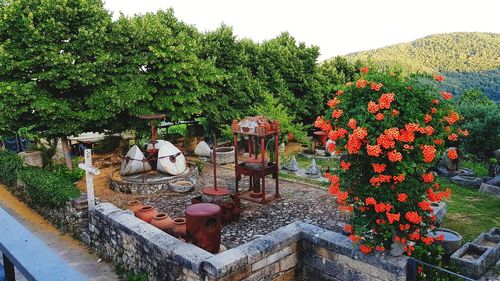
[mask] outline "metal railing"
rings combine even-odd
[[[428,278],[423,280],[449,280],[457,281],[461,280],[468,281],[476,281],[476,280],[437,266],[413,258],[409,258],[407,262],[406,273],[406,281],[413,281],[422,280],[418,278],[418,265],[422,266],[422,271],[428,274],[432,274],[434,275]]]

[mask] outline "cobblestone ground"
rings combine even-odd
[[[284,200],[262,205],[243,200],[241,202],[242,215],[239,220],[223,227],[222,232],[222,244],[228,248],[234,247],[266,234],[284,225],[300,220],[335,231],[341,231],[340,223],[344,220],[344,215],[337,210],[334,198],[325,190],[294,182],[280,180],[280,193]],[[162,193],[143,199],[143,203],[152,205],[159,210],[166,212],[173,218],[183,216],[186,205],[191,204],[191,198],[200,195],[203,188],[207,186],[213,186],[213,178],[211,166],[205,165],[204,169],[200,176],[195,190],[187,194],[177,194],[169,192]],[[234,194],[234,170],[227,168],[219,168],[217,176],[218,186],[229,188]],[[274,192],[275,181],[270,176],[266,180],[266,190]],[[243,177],[240,183],[240,190],[248,190],[248,178]]]

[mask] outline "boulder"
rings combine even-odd
[[[475,177],[471,176],[464,176],[459,175],[452,177],[451,180],[458,185],[464,186],[467,187],[473,187],[478,188],[483,182],[484,181],[480,178]]]
[[[482,183],[479,189],[479,192],[488,193],[493,195],[497,197],[500,197],[500,188],[499,186],[491,185],[487,183]]]
[[[127,153],[125,157],[121,162],[120,175],[124,176],[136,174],[141,173],[145,173],[151,171],[152,169],[151,165],[147,162],[143,162],[144,158],[144,155],[137,145],[133,145]]]
[[[197,144],[194,150],[194,152],[197,156],[206,157],[210,157],[211,153],[211,150],[207,143],[205,141],[201,141],[201,142]]]
[[[500,161],[500,149],[496,149],[498,150],[493,151],[493,154],[497,161]]]
[[[174,175],[178,175],[182,173],[186,170],[186,162],[185,157],[180,150],[171,143],[166,141],[161,147],[158,153],[157,170],[164,173]]]
[[[490,180],[486,182],[487,184],[495,186],[500,186],[500,175],[498,175],[496,176]]]
[[[25,151],[18,153],[19,156],[25,165],[37,167],[43,167],[42,151]]]

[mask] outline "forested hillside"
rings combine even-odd
[[[480,89],[493,99],[500,103],[500,92],[498,84],[500,69],[500,34],[488,33],[448,33],[428,36],[408,43],[403,43],[378,49],[360,52],[347,55],[351,60],[372,61],[384,65],[398,65],[409,72],[423,71],[432,73],[439,72],[445,74],[448,78],[443,85],[447,89],[459,95],[465,90],[475,88]]]

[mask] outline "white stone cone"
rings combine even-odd
[[[186,161],[184,156],[179,149],[170,142],[166,141],[161,147],[158,153],[157,170],[161,172],[173,175],[178,175],[182,173],[186,170]],[[175,157],[175,161],[171,161],[170,156],[177,154],[177,152],[181,154]]]
[[[196,145],[194,152],[196,155],[204,157],[210,157],[211,155],[211,150],[207,143],[204,141],[202,141]]]
[[[137,145],[134,145],[127,153],[125,159],[122,160],[121,165],[120,174],[123,176],[136,174],[141,173],[145,173],[151,171],[152,169],[151,165],[147,162],[141,162],[145,158],[144,155]],[[127,158],[131,158],[128,161]]]

